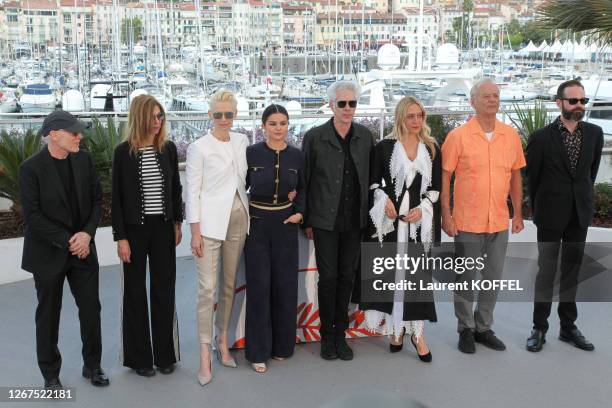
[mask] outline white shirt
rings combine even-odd
[[[245,189],[247,169],[246,152],[248,140],[244,134],[230,132],[230,142],[224,142],[217,139],[210,132],[190,144],[187,150],[186,169],[186,218],[188,223],[199,223],[201,235],[212,239],[225,240],[229,222],[231,210],[235,195],[238,193],[248,215],[248,201]]]

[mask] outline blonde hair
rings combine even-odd
[[[218,89],[211,97],[209,103],[209,111],[213,112],[212,111],[215,103],[222,102],[229,102],[233,104],[234,110],[238,109],[237,108],[237,100],[233,92],[226,89]]]
[[[165,115],[164,109],[154,96],[146,94],[137,96],[132,100],[128,116],[128,125],[126,128],[124,139],[129,143],[131,153],[136,154],[139,148],[143,147],[146,139],[151,132],[154,108],[159,107],[161,113]],[[159,133],[155,137],[153,144],[155,149],[160,153],[166,140],[167,135],[166,126],[166,120],[164,116]]]
[[[417,136],[430,150],[432,155],[432,159],[435,158],[437,141],[431,136],[431,128],[426,124],[427,117],[427,113],[422,104],[419,100],[411,96],[406,96],[398,102],[395,108],[395,119],[392,131],[386,138],[402,141],[407,137],[409,133],[404,123],[408,108],[413,105],[417,105],[420,109],[423,115],[422,127]]]

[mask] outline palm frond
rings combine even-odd
[[[550,118],[545,106],[541,101],[537,100],[531,108],[524,103],[516,103],[513,105],[516,116],[509,114],[508,116],[513,124],[517,129],[521,136],[523,146],[525,145],[530,134],[544,127],[550,123]]]
[[[608,44],[612,43],[612,0],[550,0],[543,8],[539,10],[539,22],[545,27],[551,29],[564,29],[584,33],[590,41],[598,42],[601,44]]]

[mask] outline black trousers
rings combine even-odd
[[[254,363],[264,362],[273,356],[287,358],[293,355],[296,338],[296,331],[298,283],[298,225],[289,223],[283,225],[283,221],[291,215],[292,210],[268,211],[251,207],[250,212],[251,219],[250,230],[245,245],[246,283],[247,287],[246,306],[246,322],[245,327],[246,335],[245,358]]]
[[[343,232],[329,231],[313,228],[315,252],[319,277],[318,286],[318,292],[319,314],[321,325],[320,331],[322,339],[337,339],[345,337],[345,331],[348,327],[349,320],[348,315],[348,308],[354,281],[360,258],[361,230],[357,228]]]
[[[123,263],[123,314],[122,319],[123,365],[134,369],[154,367],[167,367],[177,362],[180,358],[178,343],[178,326],[175,305],[176,257],[174,225],[172,221],[164,221],[162,216],[145,216],[145,225],[126,225],[126,232],[131,251],[131,263]],[[151,321],[149,324],[149,312],[146,289],[146,275],[147,257],[149,261],[150,281]]]
[[[34,280],[38,301],[35,318],[36,326],[36,337],[38,365],[44,378],[48,380],[54,378],[58,378],[61,366],[61,357],[58,347],[58,337],[64,282],[67,279],[78,309],[82,346],[82,354],[84,365],[90,368],[96,368],[100,366],[102,349],[99,292],[99,271],[98,266],[93,266],[70,255],[60,274],[34,274]]]
[[[539,254],[538,261],[539,268],[535,284],[535,296],[533,318],[534,328],[540,330],[547,331],[549,326],[547,321],[551,311],[553,291],[560,250],[561,254],[558,313],[560,320],[560,325],[563,330],[571,330],[576,327],[574,323],[577,318],[577,307],[575,301],[578,283],[578,278],[583,256],[586,237],[588,228],[583,228],[579,224],[577,215],[574,208],[572,218],[563,231],[548,230],[540,228],[537,229],[538,250]]]

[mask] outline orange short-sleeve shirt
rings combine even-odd
[[[509,213],[507,201],[510,190],[511,171],[523,168],[526,164],[520,139],[516,130],[500,121],[496,121],[492,139],[489,141],[476,118],[472,118],[465,124],[455,129],[449,133],[442,147],[442,169],[455,174],[452,215],[458,231],[477,233],[493,233],[507,230],[509,226]]]

